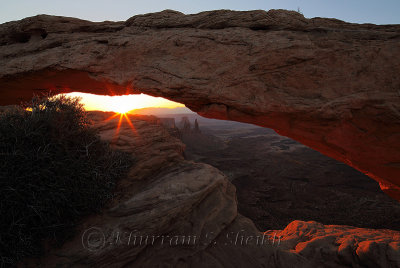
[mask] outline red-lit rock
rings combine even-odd
[[[0,25],[0,104],[11,104],[31,97],[33,92],[52,89],[56,92],[80,91],[101,94],[121,94],[141,92],[178,101],[204,116],[246,122],[275,129],[278,133],[287,136],[360,170],[379,182],[383,190],[400,201],[400,60],[400,25],[379,26],[370,24],[352,24],[332,19],[307,19],[295,12],[281,10],[240,12],[222,10],[189,15],[171,11],[135,16],[124,22],[106,22],[96,23],[70,18],[42,15]]]
[[[320,265],[326,267],[337,267],[341,265],[353,267],[397,267],[400,263],[400,232],[388,230],[379,230],[359,228],[349,226],[333,225],[325,225],[312,221],[307,222],[301,221],[294,221],[281,231],[270,231],[266,234],[271,237],[275,237],[275,243],[283,250],[290,250],[299,254],[316,265]]]

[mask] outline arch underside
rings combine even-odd
[[[34,93],[50,90],[54,93],[79,92],[108,95],[142,93],[162,97],[185,104],[189,108],[205,117],[245,122],[271,128],[322,153],[345,163],[363,172],[380,183],[382,190],[400,201],[400,85],[399,40],[400,27],[350,24],[334,20],[308,19],[290,12],[227,12],[187,15],[169,11],[143,16],[136,16],[125,22],[110,22],[96,23],[69,18],[40,16],[0,25],[0,105],[16,104],[23,100],[29,100]]]

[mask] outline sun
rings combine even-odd
[[[125,114],[130,111],[132,110],[132,105],[128,103],[126,103],[122,101],[123,102],[121,102],[117,105],[113,106],[112,111],[113,111],[119,114]]]
[[[152,107],[167,108],[185,107],[185,105],[178,103],[159,97],[155,97],[143,94],[120,95],[106,96],[77,92],[64,94],[70,97],[78,97],[84,106],[85,110],[89,111],[94,110],[108,112],[115,112],[104,121],[115,120],[117,124],[113,140],[118,139],[121,128],[126,129],[127,126],[133,131],[135,135],[139,137],[139,135],[130,117],[131,117],[129,112],[134,110]]]
[[[150,107],[161,107],[168,108],[185,107],[183,104],[174,102],[160,97],[153,97],[148,95],[142,94],[131,95],[111,96],[106,96],[96,95],[85,93],[74,92],[65,94],[68,96],[81,98],[81,102],[83,103],[86,110],[112,111],[120,114],[124,114],[136,109],[140,109]]]
[[[105,120],[105,121],[109,121],[118,118],[118,123],[115,129],[115,132],[112,140],[113,142],[118,139],[120,130],[123,122],[126,122],[130,128],[136,136],[140,136],[139,135],[128,114],[126,113],[121,113],[115,112],[113,115],[106,119]]]

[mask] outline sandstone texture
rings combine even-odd
[[[238,214],[235,189],[223,173],[211,166],[184,160],[182,156],[183,144],[176,138],[170,136],[155,117],[141,116],[130,116],[119,123],[119,116],[110,119],[111,113],[91,113],[91,117],[96,123],[102,137],[114,147],[133,154],[135,161],[127,177],[121,180],[117,186],[115,199],[110,201],[101,213],[83,219],[72,238],[60,248],[49,249],[43,258],[26,260],[20,265],[30,267],[289,267],[338,267],[353,264],[360,267],[400,267],[400,232],[386,230],[371,230],[344,226],[324,226],[318,223],[295,221],[284,230],[270,231],[264,234],[258,230],[250,220]]]
[[[276,240],[280,243],[280,248],[295,252],[306,258],[314,264],[314,267],[399,267],[400,263],[400,233],[395,231],[387,230],[361,229],[349,226],[333,225],[325,225],[312,221],[307,222],[301,221],[294,221],[281,231],[270,231],[266,234],[274,235]]]
[[[162,12],[135,16],[124,22],[105,22],[97,23],[71,18],[42,15],[0,25],[0,104],[5,105],[29,99],[34,92],[51,90],[55,93],[77,91],[105,94],[147,93],[180,102],[203,116],[251,123],[270,128],[360,170],[379,182],[385,192],[400,201],[400,25],[352,24],[333,19],[314,18],[307,19],[297,12],[280,10],[239,12],[223,10],[187,15],[169,10]]]

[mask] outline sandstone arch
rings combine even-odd
[[[307,19],[295,12],[281,10],[240,12],[222,10],[189,15],[171,11],[135,16],[124,22],[107,22],[97,23],[71,18],[42,15],[0,25],[0,105],[12,104],[31,97],[33,92],[50,89],[54,92],[80,91],[101,94],[123,94],[140,92],[163,97],[183,103],[203,116],[247,122],[275,129],[278,133],[287,136],[360,170],[379,182],[383,190],[400,201],[400,25],[379,26],[370,24],[358,25],[331,19]]]

